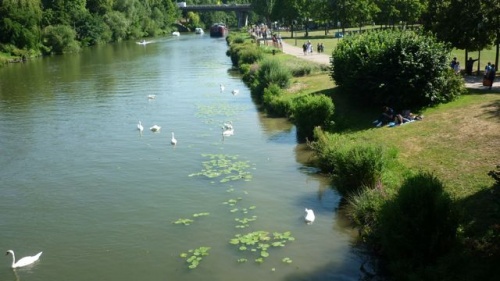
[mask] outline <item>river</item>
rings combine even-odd
[[[297,144],[295,127],[284,119],[268,118],[258,110],[241,78],[232,71],[225,40],[196,35],[183,35],[179,37],[158,38],[146,45],[127,42],[85,49],[81,54],[41,58],[0,68],[0,249],[13,249],[18,258],[43,251],[40,260],[29,266],[14,270],[10,269],[11,257],[5,256],[0,267],[0,281],[15,280],[45,281],[130,280],[360,280],[360,260],[353,245],[353,231],[337,211],[340,196],[329,188],[329,181],[306,164],[311,154],[302,144]],[[260,231],[269,233],[260,245],[275,242],[272,233],[282,233],[294,239],[279,241],[280,247],[251,245],[232,245],[231,239]],[[208,255],[200,257],[196,268],[190,269],[188,260],[200,247],[209,247]],[[316,220],[310,226],[304,222],[305,207],[315,210]],[[231,120],[235,135],[223,138],[221,126]],[[155,124],[162,127],[156,134],[148,129]],[[173,131],[178,142],[175,146],[169,144]],[[140,120],[145,128],[141,134],[136,125]],[[233,89],[239,89],[237,96],[230,93]],[[219,84],[226,86],[222,93]]]

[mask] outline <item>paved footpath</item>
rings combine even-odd
[[[321,64],[325,64],[330,65],[330,57],[329,53],[320,53],[314,52],[311,54],[304,55],[303,51],[301,46],[296,46],[282,42],[283,49],[282,49],[284,53],[303,59],[307,60]],[[493,85],[492,90],[488,90],[488,87],[482,85],[482,76],[464,76],[465,85],[467,88],[471,88],[483,90],[486,92],[500,92],[500,82],[498,77]]]
[[[330,55],[327,53],[318,53],[314,51],[313,51],[312,55],[311,53],[304,55],[302,47],[295,46],[282,42],[283,49],[282,47],[282,49],[285,54],[293,55],[293,56],[311,61],[321,64],[325,64],[329,65],[330,63]]]

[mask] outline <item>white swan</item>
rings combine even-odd
[[[156,97],[156,95],[151,95],[153,94],[149,95],[148,94],[148,99],[155,99]]]
[[[142,124],[140,120],[139,123],[138,122],[137,126],[138,129],[141,133],[143,130],[144,129]]]
[[[174,132],[172,132],[171,144],[174,145],[178,144],[177,143],[177,141],[174,136]]]
[[[171,35],[176,36],[180,36],[180,32],[176,31],[175,31],[171,33],[173,34]]]
[[[228,122],[223,124],[223,130],[233,130],[232,121],[230,121]]]
[[[161,126],[156,125],[152,125],[154,126],[150,127],[150,130],[154,132],[158,132],[161,128]]]
[[[233,91],[232,89],[232,94],[235,95],[239,94],[239,90],[235,89]]]
[[[234,131],[231,127],[231,129],[223,129],[222,135],[225,136],[230,136],[234,135]]]
[[[33,263],[38,260],[42,253],[43,252],[40,252],[34,256],[30,256],[24,257],[19,260],[16,263],[14,251],[12,250],[8,250],[6,254],[7,255],[10,253],[12,256],[12,263],[11,267],[14,268],[22,267]]]
[[[223,92],[225,88],[223,84],[220,84],[220,91]]]
[[[305,217],[305,221],[309,224],[313,223],[315,219],[315,215],[313,210],[311,209],[305,208],[306,215]]]

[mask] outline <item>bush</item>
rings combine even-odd
[[[282,66],[278,60],[270,58],[271,59],[264,59],[261,63],[259,68],[257,72],[257,76],[250,86],[252,93],[258,102],[261,103],[263,98],[264,89],[273,84],[277,85],[279,88],[283,89],[288,88],[291,82],[290,81],[292,76],[288,68]]]
[[[323,126],[329,123],[334,112],[334,104],[330,97],[323,95],[314,95],[310,94],[301,96],[295,99],[292,106],[292,112],[293,120],[296,126],[299,137],[312,137],[314,128],[318,126]]]
[[[263,100],[263,104],[268,114],[270,115],[282,117],[290,117],[291,113],[293,95],[283,95],[283,90],[278,86],[272,83],[269,87],[264,90]]]
[[[361,188],[359,191],[352,194],[347,198],[346,211],[346,215],[359,231],[360,236],[365,242],[372,237],[373,232],[376,230],[378,222],[378,215],[382,207],[386,200],[386,197],[382,189],[378,189]]]
[[[45,28],[43,35],[43,44],[46,46],[50,53],[58,54],[79,52],[80,48],[79,43],[75,40],[76,33],[71,27],[64,25],[57,25],[55,26],[49,26]]]
[[[341,145],[333,154],[333,174],[332,172],[334,186],[342,196],[349,196],[353,194],[358,193],[361,188],[368,188],[372,189],[382,182],[382,175],[389,161],[395,160],[386,154],[382,147],[369,144],[364,145]]]
[[[385,30],[362,33],[363,34],[345,38],[340,42],[332,55],[332,69],[331,76],[344,92],[356,99],[364,101],[370,104],[387,105],[399,108],[421,108],[451,101],[466,91],[462,81],[452,74],[448,65],[448,55],[450,51],[447,46],[439,42],[432,36],[412,31]]]
[[[406,179],[395,198],[386,202],[380,213],[378,235],[383,256],[387,260],[389,272],[394,276],[395,280],[409,280],[408,276],[410,272],[415,276],[425,273],[427,266],[434,264],[451,250],[455,243],[458,224],[457,212],[453,208],[451,197],[444,190],[443,184],[433,175],[426,173],[421,173]]]

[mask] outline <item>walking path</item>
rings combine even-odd
[[[282,42],[282,49],[284,53],[303,59],[307,60],[321,64],[325,64],[330,65],[330,55],[327,53],[320,53],[314,52],[311,54],[304,55],[302,47],[294,46],[284,42]],[[496,81],[493,85],[492,90],[488,90],[488,87],[482,85],[483,77],[481,76],[464,76],[464,80],[466,88],[476,89],[483,90],[486,92],[493,92],[500,93],[500,82]]]

